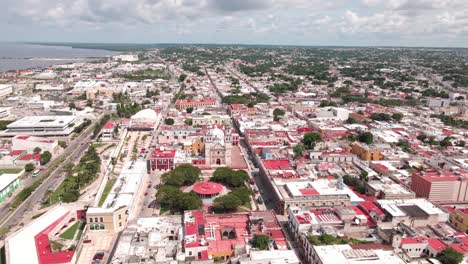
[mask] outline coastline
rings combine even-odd
[[[24,70],[42,69],[60,64],[69,64],[83,62],[88,62],[107,58],[119,54],[119,52],[97,49],[85,49],[73,48],[65,46],[47,46],[39,44],[25,43],[0,43],[0,73]]]

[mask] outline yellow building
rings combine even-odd
[[[105,230],[111,232],[118,232],[124,229],[128,220],[128,210],[126,206],[122,206],[122,207],[114,209],[115,208],[89,208],[86,214],[87,221],[89,225],[89,229],[98,231],[99,230]]]
[[[373,146],[369,146],[358,142],[355,142],[351,144],[351,152],[356,155],[361,159],[367,161],[371,161],[381,160],[383,159],[383,155],[379,149],[377,147]]]
[[[194,141],[191,148],[193,154],[197,156],[199,156],[203,154],[204,152],[204,144],[202,140],[200,139],[198,139]]]
[[[461,231],[466,233],[467,231],[468,233],[468,209],[457,209],[451,213],[449,219],[452,224]]]

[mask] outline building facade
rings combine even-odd
[[[208,132],[205,138],[205,164],[208,166],[231,166],[232,150],[232,137],[230,133],[226,133],[222,130],[218,128],[214,128]]]

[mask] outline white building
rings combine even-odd
[[[27,103],[28,108],[33,109],[49,110],[50,109],[54,107],[63,106],[63,102],[58,102],[50,100],[41,100],[41,97],[39,96],[33,96]]]
[[[10,114],[11,107],[0,107],[0,118],[4,118],[9,116]]]
[[[427,100],[427,104],[429,107],[433,107],[437,108],[442,107],[446,107],[450,106],[450,99],[438,98],[430,98]]]
[[[112,59],[117,60],[119,60],[127,62],[134,62],[139,60],[138,55],[134,54],[123,54],[121,55],[117,55],[112,57]]]
[[[35,87],[36,90],[45,91],[60,91],[64,90],[64,85],[62,84],[37,84]]]
[[[402,264],[407,263],[391,250],[373,249],[355,249],[350,245],[347,244],[343,245],[311,246],[311,255],[308,256],[308,263],[325,264],[334,264],[338,263],[343,264],[389,264],[387,263],[396,264]]]
[[[33,153],[35,148],[39,148],[43,151],[48,151],[53,154],[58,154],[61,148],[58,144],[59,141],[40,137],[30,136],[24,136],[18,135],[12,138],[12,149],[19,150],[25,150],[29,153]]]
[[[250,251],[248,257],[242,258],[239,261],[240,264],[277,264],[281,263],[294,264],[300,264],[301,262],[293,250],[275,250],[274,253],[271,251],[263,250],[261,251]]]
[[[334,107],[323,107],[325,108],[321,108],[315,113],[317,118],[317,119],[328,120],[343,120],[343,121],[348,119],[350,111],[346,109],[342,108]]]
[[[138,216],[138,212],[140,200],[140,194],[143,193],[146,186],[147,165],[145,161],[130,161],[125,163],[116,182],[101,207],[94,207],[88,208],[87,213],[88,221],[90,224],[90,230],[106,230],[112,232],[117,232],[124,229],[128,221],[130,221]]]
[[[58,205],[49,210],[43,215],[28,223],[18,231],[12,234],[5,239],[5,246],[6,262],[10,264],[28,264],[51,263],[49,259],[53,259],[59,255],[61,261],[56,263],[76,263],[76,257],[75,250],[71,250],[57,254],[45,246],[50,242],[49,237],[53,237],[55,233],[61,230],[65,230],[65,226],[77,219],[79,209],[71,205]]]
[[[75,124],[76,126],[76,116],[26,116],[8,125],[6,130],[1,134],[4,136],[29,135],[36,136],[66,136],[70,135],[73,131]]]
[[[130,127],[133,129],[146,129],[151,130],[158,126],[162,116],[152,109],[145,109],[140,111],[131,117],[131,122]]]
[[[3,98],[12,93],[13,93],[13,86],[9,84],[0,84],[0,98]]]

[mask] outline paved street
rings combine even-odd
[[[0,218],[5,220],[0,225],[0,227],[10,227],[12,226],[19,227],[27,214],[32,212],[33,207],[41,203],[46,192],[50,186],[58,186],[64,179],[62,166],[60,166],[53,171],[52,171],[49,177],[13,212],[9,215],[5,214],[8,212],[5,208],[9,208],[10,203],[3,205],[0,214]],[[62,155],[67,157],[62,164],[77,161],[87,149],[91,142],[89,136],[95,123],[92,123],[82,134],[73,141],[69,145]],[[97,120],[101,119],[100,115]]]

